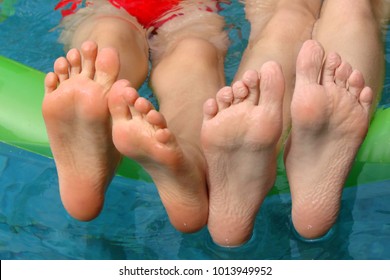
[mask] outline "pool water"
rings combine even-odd
[[[338,222],[328,237],[313,243],[301,241],[294,233],[290,221],[291,198],[288,194],[273,195],[267,198],[257,218],[254,236],[243,248],[233,249],[221,248],[213,244],[206,229],[196,234],[181,234],[171,226],[153,184],[116,177],[108,192],[104,211],[96,220],[87,223],[79,222],[69,217],[63,208],[59,197],[56,170],[52,160],[0,143],[0,259],[7,259],[390,259],[390,181],[348,188],[344,191],[340,216]]]
[[[241,248],[230,249],[218,247],[212,242],[206,228],[195,234],[183,234],[176,231],[170,223],[153,184],[119,177],[115,177],[108,191],[104,210],[98,218],[88,223],[79,222],[68,216],[61,204],[58,191],[58,180],[53,160],[5,144],[0,142],[0,259],[390,259],[390,180],[361,185],[361,176],[356,175],[356,186],[344,189],[340,215],[337,223],[327,237],[315,242],[303,241],[295,234],[290,222],[291,199],[289,194],[282,191],[266,198],[257,218],[253,238]],[[56,42],[59,30],[54,29],[60,18],[59,13],[52,11],[57,0],[42,0],[32,1],[20,0],[14,6],[14,14],[6,15],[6,19],[0,23],[0,54],[45,72],[50,71],[55,58],[63,54],[62,46]],[[242,6],[234,1],[225,11],[232,42],[226,64],[226,70],[229,82],[237,68],[242,51],[245,47],[249,29],[244,17]],[[281,167],[278,173],[277,183],[280,189],[287,189],[288,185]],[[388,75],[381,106],[389,104],[388,88],[390,84]],[[145,85],[141,91],[145,96],[150,97],[150,91]]]

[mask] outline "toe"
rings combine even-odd
[[[173,135],[168,128],[163,128],[165,129],[158,129],[156,132],[155,136],[156,140],[163,144],[167,144],[171,141],[174,140],[174,136]]]
[[[284,94],[285,87],[284,78],[282,71],[281,66],[275,62],[266,62],[262,67],[260,71],[260,103],[265,104],[269,106],[274,106],[275,104],[278,108],[277,112],[278,111],[282,111],[283,98]]]
[[[135,99],[139,97],[135,90],[129,87],[125,86],[125,83],[121,83],[121,81],[117,81],[113,86],[109,94],[108,101],[110,113],[114,121],[121,119],[125,119],[127,120],[132,118],[130,111],[129,106],[130,105],[134,104]]]
[[[155,110],[153,109],[149,111],[146,116],[146,120],[152,125],[157,127],[158,128],[162,129],[167,127],[167,124],[165,119],[163,115]]]
[[[203,106],[203,116],[206,121],[211,119],[217,115],[218,111],[218,105],[216,100],[211,98],[206,101]]]
[[[359,101],[360,103],[366,111],[367,112],[367,116],[369,117],[372,105],[373,104],[374,94],[371,88],[369,87],[365,87],[361,92],[359,97]]]
[[[119,55],[114,49],[110,48],[103,48],[97,56],[95,65],[96,69],[95,78],[96,82],[97,82],[108,89],[116,80],[118,76],[119,72]]]
[[[44,85],[45,83],[45,93],[48,94],[52,93],[55,89],[56,90],[58,82],[58,77],[55,73],[51,72],[46,75]]]
[[[229,107],[232,104],[234,96],[233,94],[232,87],[226,87],[228,86],[224,87],[218,91],[216,97],[216,101],[218,106],[218,110],[220,111],[225,109]]]
[[[81,74],[91,79],[93,79],[95,75],[95,63],[98,51],[98,47],[97,47],[96,43],[95,43],[91,41],[86,41],[88,42],[83,43],[81,47],[82,61],[82,67]]]
[[[134,105],[134,109],[141,115],[147,115],[153,108],[153,106],[150,101],[149,101],[145,98],[141,97],[137,99]],[[136,113],[137,112],[134,112],[134,116]]]
[[[335,74],[335,84],[341,87],[347,87],[347,81],[350,76],[352,72],[352,68],[351,65],[345,62],[342,62],[340,66],[336,69]]]
[[[260,93],[259,82],[260,84],[258,72],[253,70],[247,70],[243,75],[242,81],[245,86],[246,96],[242,97],[249,101],[256,105],[258,104]],[[242,92],[244,92],[244,89],[241,89]],[[236,93],[235,95],[235,100],[236,98]]]
[[[79,74],[81,71],[81,57],[80,52],[76,49],[72,49],[67,53],[67,57],[66,57],[70,65],[70,76],[73,76]]]
[[[68,79],[69,79],[69,64],[65,57],[61,57],[57,59],[54,64],[54,71],[58,77],[60,83]]]
[[[322,71],[322,75],[321,80],[322,84],[330,83],[334,83],[335,81],[335,75],[336,69],[340,66],[341,62],[341,57],[336,53],[331,53],[326,57]]]
[[[307,40],[303,45],[299,53],[297,58],[296,69],[296,84],[297,86],[309,84],[316,83],[318,82],[318,78],[321,71],[323,58],[324,56],[324,51],[321,45],[317,42],[313,40]]]
[[[249,93],[249,90],[245,83],[241,80],[236,82],[232,85],[233,99],[231,103],[233,104],[236,104],[241,103],[244,99],[248,97]]]
[[[363,76],[361,72],[357,70],[354,70],[347,80],[348,86],[348,91],[352,94],[358,98],[359,98],[360,94],[363,89],[365,85],[365,82]]]
[[[348,91],[357,98],[359,102],[363,107],[366,111],[368,116],[372,106],[374,97],[374,93],[370,87],[365,86],[365,81],[363,75],[360,71],[356,70],[355,69],[349,77],[347,82],[348,84]]]

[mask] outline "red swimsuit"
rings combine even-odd
[[[112,5],[118,8],[122,8],[126,10],[129,14],[137,18],[138,22],[146,28],[151,26],[158,27],[163,23],[157,23],[157,20],[166,13],[173,10],[177,7],[181,0],[116,0],[108,0]],[[61,14],[62,12],[63,17],[74,13],[82,2],[82,0],[61,0],[55,8],[55,10],[62,9]],[[87,5],[94,4],[87,1]],[[164,20],[165,23],[169,18]]]

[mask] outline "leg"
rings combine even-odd
[[[120,79],[126,79],[130,81],[133,87],[139,88],[145,80],[148,72],[148,48],[145,39],[145,33],[136,27],[130,22],[121,18],[107,16],[98,15],[90,17],[85,21],[76,29],[71,40],[70,46],[79,49],[82,44],[86,41],[92,40],[98,45],[99,49],[108,47],[118,50],[120,61],[120,71],[118,77]]]
[[[327,0],[323,5],[320,18],[314,30],[314,38],[323,44],[327,57],[328,64],[325,64],[324,72],[335,72],[333,76],[338,87],[330,87],[324,82],[325,76],[320,84],[329,91],[329,100],[319,103],[303,89],[298,86],[298,79],[292,107],[293,129],[285,154],[287,171],[293,199],[292,219],[295,227],[302,236],[310,238],[318,237],[326,233],[336,220],[339,209],[342,189],[356,153],[365,136],[368,124],[364,110],[360,110],[365,98],[364,91],[348,104],[346,108],[342,108],[340,103],[336,103],[338,111],[324,112],[319,118],[325,124],[331,124],[339,120],[351,127],[340,126],[336,127],[331,125],[327,133],[323,132],[316,134],[318,130],[317,126],[312,126],[311,137],[307,137],[308,131],[307,122],[302,113],[307,111],[304,104],[309,104],[316,110],[323,110],[328,107],[327,102],[333,101],[333,95],[341,91],[349,92],[354,91],[353,87],[361,87],[365,84],[372,88],[374,105],[370,107],[373,112],[381,90],[384,72],[384,61],[379,20],[375,17],[373,11],[377,9],[372,3],[381,4],[377,1],[353,1],[345,0],[341,1]],[[311,72],[316,72],[305,68],[318,68],[318,61],[309,61],[309,56],[323,56],[318,49],[318,45],[310,43],[308,47],[302,50],[302,55],[300,59],[301,76],[306,76]],[[335,58],[334,51],[341,55],[342,59],[349,62],[352,66]],[[362,74],[352,73],[352,67],[360,70]],[[308,178],[303,178],[301,174],[313,174]],[[346,109],[352,109],[350,113],[346,114]],[[308,140],[313,141],[309,149]],[[344,141],[349,147],[343,146]],[[348,87],[344,84],[348,80]],[[313,89],[313,96],[317,92]],[[330,141],[332,144],[323,141]],[[308,58],[304,59],[305,54]],[[307,159],[306,163],[303,158]]]
[[[206,167],[200,144],[200,131],[202,119],[202,106],[205,101],[212,96],[224,85],[223,62],[225,52],[218,49],[210,42],[197,34],[184,30],[180,30],[179,34],[171,45],[157,61],[152,57],[154,66],[151,75],[151,83],[160,105],[160,112],[156,112],[146,100],[137,98],[133,100],[129,93],[130,89],[125,89],[110,98],[110,108],[113,118],[113,132],[114,142],[119,151],[140,163],[151,175],[156,185],[171,222],[177,229],[186,232],[192,232],[200,229],[206,224],[208,216],[208,198],[205,171]],[[203,21],[198,24],[213,24]],[[206,12],[206,16],[212,13]],[[176,20],[182,20],[179,16]],[[222,33],[222,27],[218,32]]]
[[[223,70],[223,57],[213,45],[202,39],[184,39],[178,43],[172,52],[162,59],[152,72],[152,81],[157,97],[160,102],[160,109],[177,141],[177,147],[182,150],[181,160],[175,168],[180,166],[183,168],[175,170],[172,177],[166,180],[156,167],[151,166],[151,173],[153,174],[163,202],[173,223],[180,225],[181,221],[194,221],[196,229],[206,224],[208,217],[208,198],[205,173],[206,167],[200,144],[200,132],[202,120],[202,107],[204,102],[211,97],[224,85]],[[177,77],[173,84],[169,77]]]
[[[375,100],[378,101],[382,89],[384,78],[384,55],[382,35],[379,15],[373,12],[379,9],[383,9],[383,0],[360,0],[356,1],[350,0],[326,0],[323,5],[320,18],[316,24],[313,34],[313,39],[317,40],[323,46],[326,53],[336,52],[355,69],[359,69],[363,74],[366,84],[371,87],[375,95]],[[375,111],[375,105],[371,108]]]
[[[262,65],[268,61],[274,61],[280,64],[285,78],[285,87],[283,115],[283,136],[280,142],[284,141],[291,125],[290,108],[291,101],[295,80],[295,64],[297,55],[303,43],[307,40],[311,38],[314,24],[319,14],[322,1],[318,0],[311,1],[299,0],[295,1],[285,0],[272,1],[268,0],[246,0],[246,14],[251,26],[251,32],[248,45],[243,55],[235,80],[240,79],[245,71],[251,69],[259,71]]]
[[[113,176],[121,158],[112,141],[111,121],[108,109],[107,98],[109,90],[119,76],[128,78],[136,86],[140,86],[147,73],[147,56],[144,51],[145,46],[135,42],[141,42],[142,34],[134,29],[128,22],[120,19],[107,17],[99,18],[93,16],[80,24],[73,35],[72,45],[82,50],[72,49],[68,52],[67,58],[60,58],[55,62],[54,73],[48,73],[46,80],[46,92],[42,108],[51,147],[58,171],[61,198],[66,209],[73,217],[82,220],[89,220],[95,218],[100,212],[103,206],[105,191]],[[113,48],[121,50],[119,55]],[[88,41],[92,39],[98,44]],[[112,34],[113,29],[117,34]]]
[[[291,1],[287,0],[271,1],[246,0],[246,13],[251,25],[251,32],[248,46],[244,53],[240,66],[236,75],[237,82],[233,84],[233,89],[224,89],[217,94],[217,103],[223,104],[225,93],[229,99],[233,93],[234,99],[238,104],[219,106],[216,111],[215,101],[210,101],[211,110],[205,107],[205,118],[202,136],[206,158],[208,163],[210,199],[209,229],[215,242],[226,246],[239,245],[246,241],[250,238],[256,214],[267,193],[273,185],[276,174],[276,160],[281,141],[285,137],[280,137],[281,133],[286,134],[289,128],[290,118],[290,104],[293,88],[296,56],[303,42],[311,37],[312,28],[319,12],[321,1]],[[269,106],[261,100],[275,94],[274,106],[269,109],[269,116],[264,117],[262,112]],[[245,87],[251,92],[248,97],[260,95],[260,101],[252,102],[245,97],[240,100],[239,95]],[[253,109],[253,113],[243,114],[242,109],[248,107]],[[260,79],[253,77],[253,72],[247,72],[250,68],[259,73]],[[283,108],[279,108],[278,97],[282,97],[284,92]],[[234,117],[244,120],[240,123],[230,122]],[[273,63],[269,66],[268,61],[275,61],[281,65],[281,69]],[[242,144],[241,150],[233,148]],[[233,176],[221,176],[235,172]],[[217,162],[227,162],[230,164],[217,164]],[[281,120],[278,115],[283,112]],[[233,133],[239,134],[232,138]],[[247,193],[254,193],[253,197]],[[229,158],[229,161],[220,160]],[[219,141],[220,137],[225,140]],[[256,117],[256,121],[251,120]]]

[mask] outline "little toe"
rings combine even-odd
[[[91,41],[88,41],[83,43],[81,47],[82,61],[82,67],[81,74],[91,79],[93,79],[95,75],[95,62],[97,57],[98,51],[98,49],[97,44]]]
[[[364,81],[363,74],[358,70],[353,70],[352,74],[349,76],[348,81],[348,91],[355,96],[357,97],[355,98],[359,98],[360,94],[363,89],[365,84]]]
[[[69,51],[68,52],[66,57],[70,65],[70,76],[72,76],[80,74],[81,70],[81,57],[80,52],[76,49],[72,49]]]
[[[360,103],[366,111],[367,113],[368,118],[370,114],[370,113],[373,103],[374,98],[374,94],[371,88],[369,87],[365,87],[360,93],[359,97],[359,101]]]
[[[210,98],[204,103],[203,108],[203,117],[206,121],[211,119],[217,115],[218,111],[218,105],[215,99]]]
[[[60,83],[68,79],[69,79],[69,63],[66,58],[62,57],[61,57],[57,59],[54,64],[54,71],[58,77]]]
[[[46,75],[44,85],[45,83],[45,93],[48,94],[52,93],[55,89],[56,90],[58,83],[58,77],[55,73],[51,72]]]
[[[232,103],[234,98],[232,87],[225,86],[217,92],[216,99],[217,104],[218,106],[218,110],[220,111],[225,109],[231,106]]]

